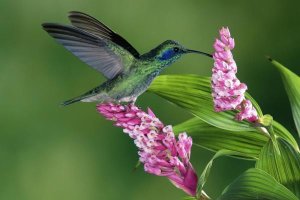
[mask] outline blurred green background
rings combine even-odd
[[[68,11],[75,10],[86,12],[102,21],[128,40],[143,54],[166,39],[174,39],[189,48],[212,52],[212,45],[220,27],[229,26],[236,43],[234,55],[239,68],[238,77],[249,86],[249,91],[259,103],[265,113],[269,113],[295,134],[289,103],[279,75],[274,67],[265,59],[265,55],[269,55],[281,62],[299,75],[300,29],[300,1],[292,0],[243,1],[177,0],[84,0],[46,0],[42,1],[32,0],[0,0],[0,33],[1,37],[0,56],[0,109],[0,200],[89,200],[104,199],[113,200],[122,199],[127,200],[180,199],[186,195],[171,185],[165,178],[157,177],[144,173],[141,166],[136,172],[132,171],[138,158],[134,144],[119,128],[113,127],[111,122],[107,121],[96,112],[94,104],[79,103],[68,107],[60,107],[58,103],[82,93],[104,81],[103,77],[80,61],[59,45],[42,30],[40,25],[44,22],[52,22],[69,23],[66,17]],[[246,169],[254,165],[251,161],[238,160],[231,158],[221,158],[215,162],[206,190],[212,197],[218,196],[224,187]],[[176,124],[190,117],[188,113],[172,105],[153,94],[143,94],[136,103],[144,108],[149,105],[165,124]],[[210,76],[212,61],[208,58],[195,55],[187,55],[178,62],[164,71],[163,74],[192,73]],[[209,151],[198,148],[193,148],[192,161],[199,174],[212,155]]]

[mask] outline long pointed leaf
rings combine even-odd
[[[274,140],[269,140],[262,150],[260,157],[256,164],[256,168],[262,169],[274,177],[279,182],[295,193],[294,194],[300,198],[300,158],[299,151],[295,150],[288,142],[281,138],[278,138]]]
[[[260,153],[261,149],[268,140],[266,136],[260,133],[247,131],[230,131],[218,128],[211,125],[207,123],[196,117],[193,118],[174,127],[174,132],[178,133],[186,131],[193,139],[193,144],[206,148],[213,151],[218,151],[222,149],[238,152],[242,155],[237,156],[248,159],[257,159]]]
[[[246,171],[224,190],[222,194],[217,200],[298,200],[298,198],[290,191],[285,187],[278,182],[271,176],[267,173],[262,170],[252,168]]]
[[[298,133],[299,137],[300,135],[300,77],[288,69],[278,62],[274,60],[271,60],[271,63],[275,66],[276,66],[280,73],[283,80],[284,85],[290,102],[294,120]]]
[[[299,152],[299,147],[295,139],[289,131],[278,122],[277,121],[273,121],[273,125],[274,131],[276,135],[281,137],[283,138],[291,144],[294,148],[296,150]]]
[[[207,123],[196,117],[193,118],[175,126],[174,131],[175,133],[186,132],[193,138],[193,144],[206,148],[213,151],[218,151],[223,149],[237,152],[241,155],[237,156],[248,159],[256,159],[258,158],[262,148],[267,143],[268,139],[266,136],[257,131],[230,131],[218,128],[211,125]],[[298,149],[297,143],[288,131],[277,122],[273,121],[274,130],[277,135],[283,137],[292,144],[295,149]]]
[[[160,96],[176,104],[177,105],[186,109],[207,123],[220,128],[232,131],[255,131],[251,124],[245,121],[241,122],[237,122],[234,118],[235,114],[233,111],[222,112],[218,113],[214,111],[212,98],[211,93],[210,78],[194,75],[164,75],[156,78],[151,85],[148,91],[155,93]],[[257,103],[247,94],[247,97],[251,99],[258,112],[260,116],[263,115]]]
[[[193,136],[194,143],[206,148],[216,151],[223,149],[238,151],[239,152],[249,159],[258,158],[261,149],[268,139],[264,136],[248,122],[238,122],[234,120],[235,112],[222,112],[218,113],[214,111],[211,93],[210,78],[194,75],[164,75],[156,78],[148,90],[155,93],[172,102],[188,110],[196,116],[196,118],[190,121],[185,122],[175,127],[175,131],[185,131]],[[282,126],[278,123],[274,121],[274,129],[276,134],[284,138],[292,144],[296,148],[298,148],[296,142],[290,133]],[[247,98],[250,99],[257,110],[260,116],[262,116],[262,112],[256,102],[247,94]]]

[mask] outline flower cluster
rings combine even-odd
[[[110,103],[104,103],[97,106],[97,110],[105,117],[110,120],[115,121],[115,125],[123,128],[123,131],[129,135],[134,141],[139,150],[140,162],[144,164],[144,168],[146,172],[159,176],[165,176],[177,187],[183,190],[188,194],[192,196],[196,196],[197,184],[198,178],[190,162],[190,156],[192,143],[192,139],[185,133],[179,134],[177,141],[171,126],[165,126],[154,114],[149,108],[148,113],[144,112],[134,105],[122,105]]]
[[[233,58],[231,51],[234,48],[235,44],[234,40],[231,36],[228,28],[222,28],[219,33],[220,33],[220,38],[216,40],[213,46],[215,50],[213,56],[214,62],[214,66],[212,70],[212,93],[214,104],[215,111],[218,112],[229,110],[237,110],[241,111],[237,114],[236,119],[241,121],[241,120],[245,119],[251,122],[255,122],[258,118],[257,112],[250,101],[245,99],[245,94],[247,87],[245,84],[240,82],[236,76],[237,70],[237,66]]]

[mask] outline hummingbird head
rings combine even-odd
[[[154,55],[155,60],[159,61],[162,65],[162,67],[164,67],[168,66],[173,63],[180,58],[183,54],[192,53],[197,53],[202,54],[207,56],[212,57],[211,55],[206,53],[194,50],[187,49],[181,45],[177,42],[172,40],[167,40],[151,51],[148,53],[152,54],[153,57]]]

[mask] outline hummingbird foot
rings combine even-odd
[[[121,99],[120,98],[117,102],[120,104],[135,105],[135,103],[137,99],[137,97],[129,96],[131,97],[125,97]]]

